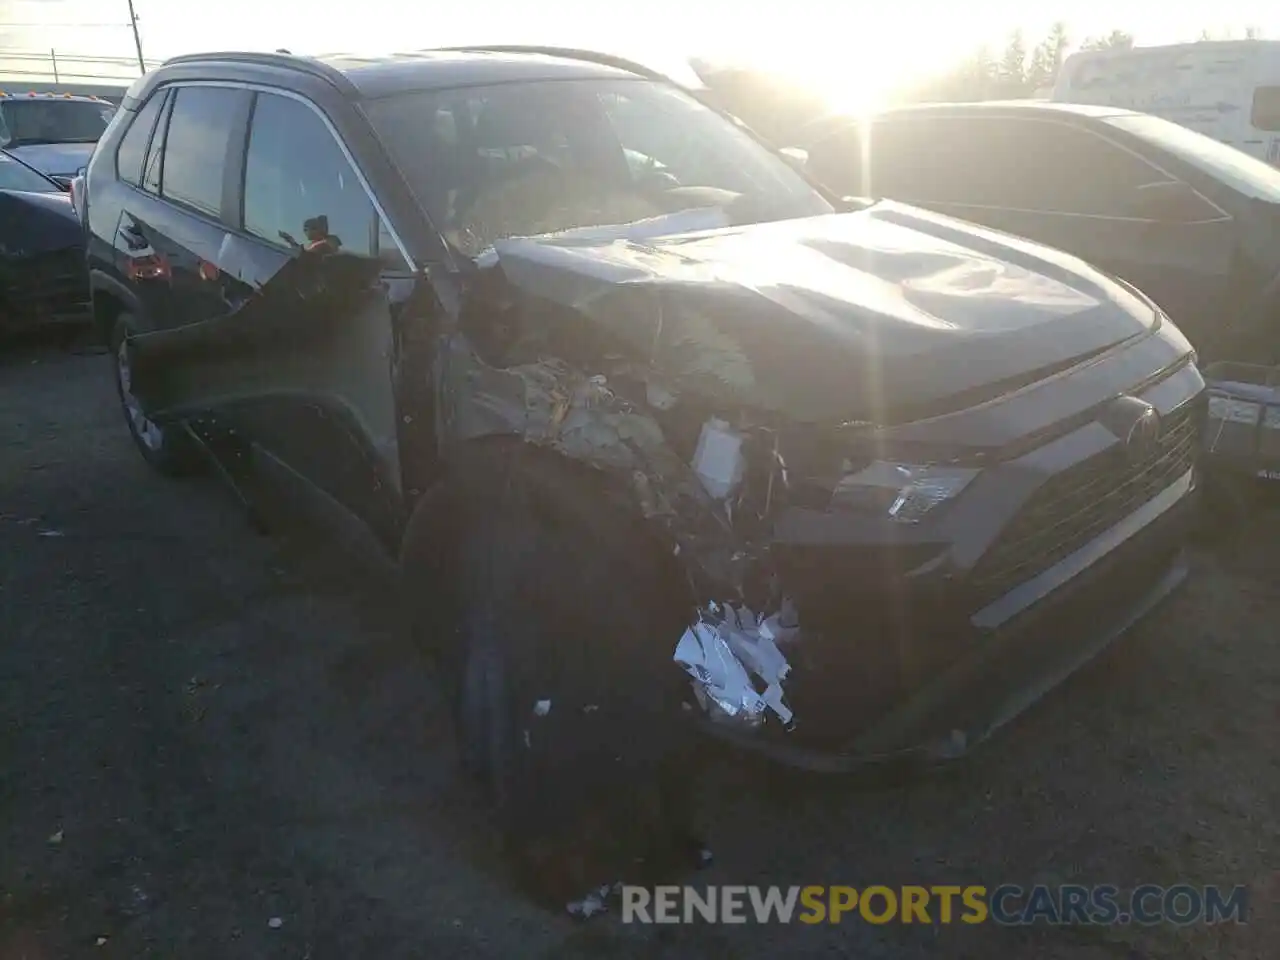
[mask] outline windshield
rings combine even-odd
[[[456,250],[473,257],[499,239],[632,222],[699,207],[719,208],[729,224],[829,214],[833,208],[801,175],[731,122],[670,85],[638,80],[557,80],[404,94],[367,103],[367,114],[409,182],[418,201]]]
[[[1105,122],[1135,135],[1170,153],[1241,192],[1257,199],[1280,203],[1280,170],[1242,151],[1170,121],[1150,115],[1119,115],[1105,118]]]
[[[0,152],[0,190],[9,191],[19,191],[33,193],[59,193],[62,191],[54,183],[17,161]]]
[[[0,145],[13,146],[36,143],[96,142],[105,130],[115,108],[110,104],[85,101],[33,98],[29,100],[6,100],[0,104]]]

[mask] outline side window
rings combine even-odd
[[[167,95],[167,91],[158,91],[153,94],[133,118],[118,147],[116,159],[118,177],[123,180],[136,186],[141,186],[144,159],[158,117]]]
[[[1253,96],[1251,116],[1251,124],[1255,129],[1271,132],[1280,131],[1280,86],[1265,86],[1256,88]]]
[[[1030,119],[941,118],[927,121],[913,120],[879,125],[871,145],[876,191],[898,199],[974,205],[1078,215],[1127,216],[1132,208],[1138,188],[1169,178],[1139,157],[1088,130],[1062,123]]]
[[[244,200],[244,230],[269,242],[295,249],[339,250],[369,257],[378,249],[379,219],[361,183],[328,126],[310,107],[291,98],[259,93],[254,109],[245,166]]]
[[[161,179],[161,192],[163,196],[215,217],[221,213],[224,174],[239,113],[242,92],[234,89],[203,86],[178,87],[170,113],[164,145]]]
[[[870,164],[870,181],[873,195],[909,202],[991,204],[997,201],[983,175],[983,165],[989,161],[986,144],[970,130],[967,122],[948,119],[903,119],[875,122],[867,131],[865,151]]]
[[[161,184],[165,137],[171,115],[174,96],[171,91],[162,107],[155,132],[151,140],[151,146],[145,162],[142,186],[148,193],[159,194],[161,190]]]

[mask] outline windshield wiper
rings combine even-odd
[[[98,138],[48,138],[26,137],[24,138],[15,138],[9,141],[6,147],[11,148],[32,145],[82,144],[87,143],[96,143]]]

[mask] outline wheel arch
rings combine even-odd
[[[140,303],[138,299],[128,287],[117,279],[100,270],[90,270],[89,280],[92,308],[93,327],[104,343],[108,343],[116,321],[121,314],[137,315],[140,311]]]
[[[679,603],[694,603],[683,568],[653,526],[644,518],[621,477],[552,449],[509,436],[491,436],[465,442],[445,461],[438,481],[419,498],[407,522],[401,540],[399,565],[411,597],[415,591],[414,576],[448,576],[444,568],[451,539],[465,535],[469,508],[500,504],[508,485],[514,482],[562,528],[591,536],[591,543],[602,549],[625,552],[638,565],[656,563],[680,595]]]

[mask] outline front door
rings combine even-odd
[[[321,502],[359,518],[388,545],[395,541],[403,511],[395,381],[397,312],[417,287],[408,264],[381,222],[365,185],[317,108],[286,95],[260,91],[254,99],[240,166],[227,177],[230,216],[208,255],[222,290],[234,291],[230,310],[178,329],[138,338],[138,376],[148,384],[146,403],[186,417],[212,414],[251,442],[272,466],[305,483]]]

